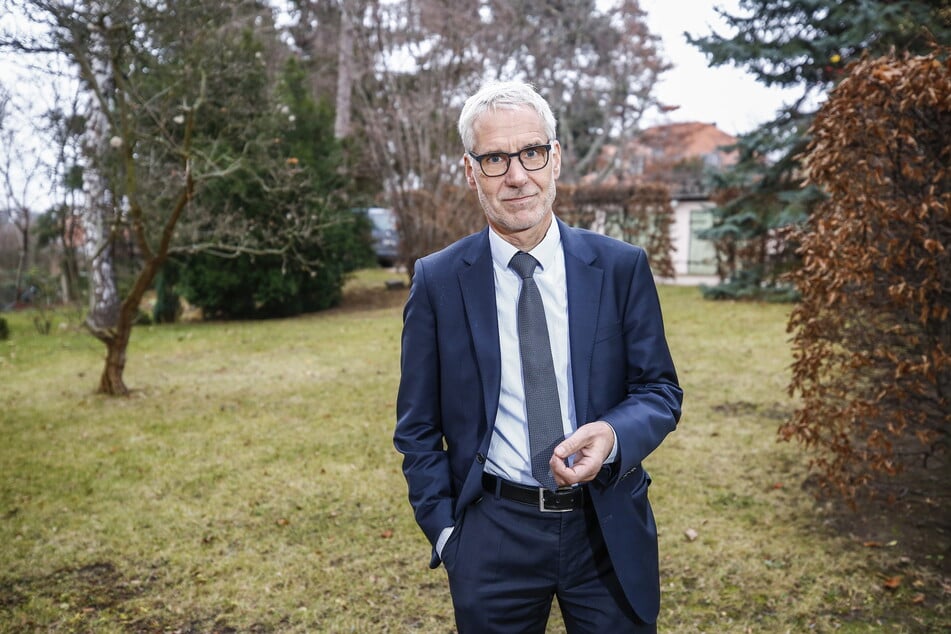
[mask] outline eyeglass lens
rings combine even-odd
[[[533,146],[520,151],[517,156],[524,169],[528,171],[535,171],[543,168],[548,164],[549,152],[545,146]],[[480,162],[482,169],[487,176],[501,176],[508,171],[511,159],[511,155],[504,153],[496,153],[483,156]]]

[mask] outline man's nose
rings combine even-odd
[[[505,175],[506,180],[506,184],[517,186],[524,184],[528,179],[528,173],[523,166],[518,158],[516,157],[511,160],[508,170]]]

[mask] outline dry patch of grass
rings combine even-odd
[[[362,273],[350,286],[344,308],[291,320],[140,327],[133,334],[126,379],[134,391],[128,399],[108,399],[93,394],[104,353],[99,344],[69,321],[46,337],[34,334],[27,314],[8,315],[14,337],[0,346],[0,591],[0,632],[453,632],[445,572],[428,570],[429,547],[413,522],[391,437],[398,380],[400,316],[405,290],[386,290],[385,281],[406,276],[379,269]],[[704,302],[694,289],[661,289],[672,349],[687,393],[683,423],[646,464],[656,481],[651,491],[660,532],[664,598],[661,632],[938,632],[948,625],[947,594],[933,569],[902,559],[902,544],[871,549],[834,528],[837,509],[815,504],[803,487],[804,459],[795,447],[776,443],[775,429],[793,406],[785,394],[789,360],[784,307]],[[888,590],[884,581],[901,575],[899,586]],[[561,631],[556,616],[549,631]]]

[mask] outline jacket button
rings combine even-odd
[[[477,453],[477,457],[476,455],[477,460],[480,464],[484,464],[486,459],[485,455],[481,453]]]

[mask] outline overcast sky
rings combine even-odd
[[[744,71],[731,67],[708,68],[705,55],[685,41],[684,30],[698,36],[715,30],[725,34],[725,28],[714,11],[714,6],[724,7],[729,13],[738,13],[738,0],[641,0],[641,6],[647,14],[648,25],[652,32],[661,37],[665,56],[674,66],[657,86],[657,96],[663,103],[680,108],[668,113],[651,115],[645,120],[646,124],[681,121],[698,121],[714,123],[725,132],[732,134],[747,132],[773,117],[777,109],[795,97],[794,93],[765,88]],[[7,56],[0,56],[0,76],[9,89],[25,93],[29,87],[38,88],[37,84],[29,79],[30,71],[15,63]],[[33,109],[41,111],[53,104],[40,93],[32,102]],[[14,16],[1,15],[0,25],[8,27]],[[44,192],[49,188],[41,187]]]
[[[640,0],[641,7],[647,14],[648,25],[652,32],[662,38],[665,57],[675,66],[663,78],[656,91],[659,99],[664,103],[680,107],[667,115],[651,115],[649,122],[699,121],[715,124],[722,130],[733,135],[751,130],[772,117],[785,101],[792,101],[794,93],[760,85],[745,71],[729,66],[708,68],[705,55],[685,41],[684,30],[695,36],[716,32],[726,35],[727,31],[714,10],[714,6],[723,7],[729,14],[738,14],[738,0]]]

